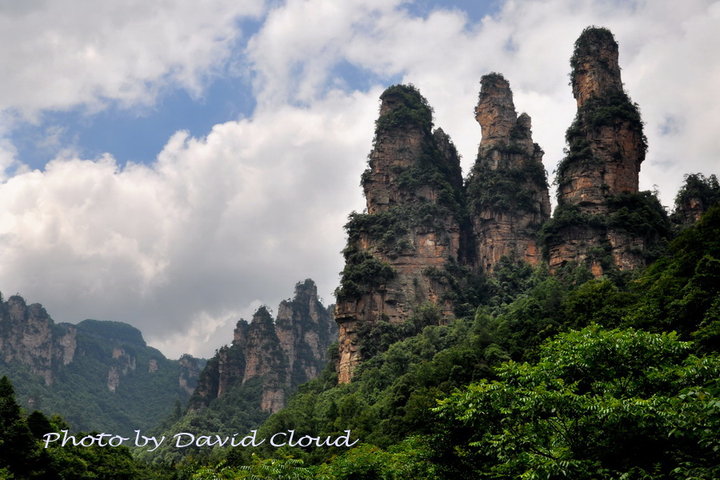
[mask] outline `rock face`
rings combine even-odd
[[[429,302],[438,306],[444,317],[452,317],[452,303],[445,297],[449,287],[442,280],[442,273],[449,264],[465,262],[462,229],[463,196],[461,171],[457,153],[448,136],[440,128],[432,132],[432,112],[426,101],[413,86],[396,85],[382,93],[373,149],[369,156],[369,165],[361,180],[367,203],[367,213],[351,215],[346,227],[349,238],[344,254],[346,262],[337,296],[335,316],[339,326],[340,345],[338,374],[340,383],[348,382],[362,357],[361,346],[358,340],[358,329],[377,322],[401,323],[410,318],[416,306]]]
[[[197,379],[197,360],[187,356],[185,366],[179,362],[166,359],[162,353],[146,344],[139,330],[125,323],[85,320],[75,325],[64,323],[56,324],[40,303],[28,305],[21,296],[12,296],[5,302],[0,301],[0,375],[7,375],[17,387],[19,399],[24,406],[44,411],[49,414],[60,413],[76,429],[131,433],[135,428],[149,429],[160,419],[170,414],[172,404],[176,401],[185,402],[189,397],[188,389],[193,388]],[[195,371],[189,368],[195,362]]]
[[[618,46],[611,32],[603,28],[592,27],[585,30],[576,42],[574,54],[571,60],[572,71],[571,78],[572,90],[578,107],[575,119],[565,135],[568,145],[567,155],[560,164],[557,171],[558,205],[552,222],[546,228],[549,265],[554,270],[568,264],[588,265],[597,277],[609,269],[630,270],[645,264],[644,251],[651,240],[625,213],[629,207],[645,199],[649,211],[658,208],[657,201],[638,193],[638,177],[647,147],[639,112],[623,90],[618,61]]]
[[[63,365],[67,365],[74,359],[77,346],[76,331],[75,327],[67,324],[55,326],[54,322],[40,304],[27,305],[21,296],[11,296],[6,303],[0,304],[0,358],[5,363],[11,363],[15,362],[28,366],[33,374],[41,376],[44,380],[45,385],[49,386],[53,383],[55,375]]]
[[[346,226],[349,241],[343,253],[346,261],[337,295],[336,319],[339,325],[338,382],[349,383],[357,366],[375,352],[372,344],[375,333],[397,330],[423,306],[431,303],[440,313],[438,323],[480,298],[466,287],[482,284],[481,275],[492,275],[499,264],[548,262],[552,272],[572,263],[587,266],[596,277],[615,270],[629,270],[645,264],[669,230],[666,213],[652,192],[638,192],[638,175],[645,156],[646,142],[638,110],[623,90],[618,61],[618,46],[609,30],[592,27],[585,30],[575,44],[572,66],[572,88],[578,107],[576,118],[567,132],[568,153],[557,169],[558,207],[551,219],[547,177],[542,163],[543,151],[532,139],[530,117],[525,113],[517,115],[508,81],[497,72],[483,77],[475,116],[483,131],[476,162],[463,186],[457,153],[449,138],[439,129],[432,131],[432,111],[415,87],[399,85],[388,88],[382,95],[373,148],[361,182],[367,202],[366,213],[352,213]]]
[[[478,104],[475,110],[476,118],[482,129],[482,137],[476,162],[467,181],[467,196],[476,248],[475,264],[490,274],[502,256],[536,265],[542,260],[541,250],[536,240],[541,226],[550,217],[550,205],[546,174],[542,161],[543,151],[531,138],[531,118],[525,113],[517,117],[509,84],[502,75],[494,73],[482,77]]]
[[[190,409],[199,410],[214,400],[225,396],[232,390],[254,379],[262,381],[260,408],[265,411],[276,412],[284,406],[286,397],[299,385],[310,380],[318,375],[327,361],[327,351],[330,344],[335,341],[337,333],[336,327],[329,310],[322,306],[318,298],[316,285],[309,279],[296,285],[294,299],[281,302],[276,321],[265,307],[259,308],[250,323],[241,319],[236,325],[232,344],[221,348],[213,358],[209,360],[203,371],[190,403]]]

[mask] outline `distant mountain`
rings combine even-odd
[[[275,319],[267,307],[260,306],[249,323],[243,319],[238,321],[231,344],[220,348],[208,362],[200,375],[197,387],[190,400],[187,411],[171,424],[163,425],[163,434],[169,437],[179,432],[197,432],[201,434],[231,434],[256,428],[271,414],[283,408],[288,398],[302,384],[319,376],[328,362],[334,362],[330,348],[337,340],[337,327],[332,315],[333,305],[325,307],[319,300],[315,283],[309,279],[296,284],[293,298],[281,301]],[[165,445],[146,457],[171,462],[188,453],[201,454],[191,448],[179,451]]]
[[[37,409],[48,414],[61,414],[71,425],[74,430],[92,430],[122,434],[130,433],[135,429],[149,429],[171,414],[178,404],[184,404],[193,392],[203,361],[186,355],[178,360],[169,360],[159,351],[147,345],[140,331],[130,325],[118,322],[86,320],[76,325],[65,323],[56,324],[40,303],[27,305],[23,298],[16,295],[5,301],[0,298],[0,375],[7,375],[15,386],[19,402],[29,410]]]
[[[264,412],[274,412],[284,407],[287,394],[300,385],[318,376],[328,359],[327,351],[329,346],[337,340],[337,328],[331,313],[333,307],[325,308],[318,299],[316,285],[310,278],[296,285],[294,298],[282,301],[278,308],[277,318],[273,319],[267,308],[263,306],[258,309],[250,323],[242,319],[237,323],[232,344],[221,348],[207,364],[200,376],[199,384],[190,402],[190,410],[199,410],[222,398],[230,391],[255,379],[261,379],[260,397],[257,406]]]

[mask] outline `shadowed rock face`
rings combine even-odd
[[[610,218],[618,211],[613,200],[622,195],[638,195],[639,169],[645,157],[646,143],[638,110],[623,90],[618,61],[618,46],[611,32],[602,28],[587,28],[578,39],[572,59],[572,89],[578,108],[576,117],[566,134],[568,154],[558,167],[558,210],[556,217],[572,208],[578,218],[584,215],[586,220],[594,216],[599,220],[583,225],[576,222],[560,229],[548,242],[549,264],[554,269],[571,262],[589,265],[596,277],[612,266],[624,271],[644,265],[642,253],[647,241],[640,235],[620,229],[603,222],[601,217]]]
[[[476,245],[475,260],[479,267],[490,274],[503,256],[535,265],[542,259],[541,251],[537,243],[537,236],[540,226],[550,217],[550,205],[546,174],[542,162],[543,150],[531,140],[531,118],[524,113],[517,117],[509,84],[501,74],[489,74],[482,78],[478,105],[475,109],[476,119],[483,130],[477,159],[467,183],[467,197]]]
[[[316,286],[311,279],[296,284],[294,299],[280,302],[276,321],[265,307],[258,309],[250,323],[241,319],[237,324],[234,332],[232,345],[221,348],[214,358],[210,360],[203,371],[190,403],[191,409],[198,409],[216,399],[224,396],[233,388],[259,376],[262,380],[262,390],[260,404],[262,410],[276,412],[285,405],[286,396],[298,386],[318,376],[327,360],[327,348],[336,340],[337,330],[331,314],[319,301]]]
[[[373,149],[369,156],[368,168],[363,175],[362,183],[367,203],[367,214],[353,214],[346,227],[349,236],[342,284],[337,293],[336,319],[339,325],[339,382],[348,382],[362,355],[357,333],[359,328],[378,322],[401,323],[410,318],[415,308],[426,302],[437,304],[445,317],[452,316],[452,305],[442,298],[448,287],[429,274],[429,269],[443,270],[448,261],[459,261],[461,254],[461,236],[460,213],[462,198],[462,178],[458,155],[448,136],[439,129],[432,131],[432,112],[426,101],[414,87],[401,85],[388,88],[382,96]]]

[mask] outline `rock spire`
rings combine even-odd
[[[397,85],[387,89],[382,95],[373,148],[369,156],[368,168],[361,179],[367,203],[367,213],[353,213],[346,227],[349,239],[344,254],[346,261],[337,295],[336,318],[339,325],[340,358],[338,370],[340,383],[348,382],[363,355],[358,332],[380,323],[399,324],[409,319],[417,306],[428,302],[437,306],[445,318],[452,316],[452,305],[446,296],[449,287],[442,276],[447,264],[461,262],[461,242],[462,179],[458,154],[448,136],[440,129],[432,130],[432,111],[424,97],[413,86]]]
[[[429,304],[437,310],[436,324],[457,315],[465,315],[482,301],[483,276],[494,275],[497,265],[523,261],[534,266],[546,261],[554,272],[568,265],[586,265],[597,276],[616,270],[629,270],[645,264],[653,247],[668,231],[667,215],[652,192],[638,192],[638,174],[645,156],[646,142],[638,108],[624,93],[618,61],[618,46],[611,32],[603,28],[589,27],[577,40],[572,60],[572,90],[577,103],[577,114],[566,135],[568,149],[557,170],[558,205],[551,219],[547,177],[542,161],[543,151],[532,139],[530,116],[516,112],[509,83],[500,73],[484,75],[475,115],[482,131],[477,160],[463,185],[457,153],[446,134],[439,129],[432,131],[432,111],[415,87],[396,85],[383,92],[373,148],[362,182],[367,203],[367,213],[352,213],[347,226],[348,242],[344,252],[346,262],[337,296],[336,319],[339,325],[338,381],[349,382],[356,367],[379,350],[376,339],[402,329],[405,321],[415,319],[422,306]]]
[[[570,263],[588,265],[597,277],[610,269],[629,270],[645,264],[643,253],[649,240],[643,231],[626,218],[627,209],[644,205],[652,210],[660,206],[655,198],[640,194],[638,187],[640,166],[644,159],[647,147],[639,110],[623,90],[618,61],[618,46],[611,32],[604,28],[590,27],[583,31],[575,44],[575,50],[571,60],[571,86],[577,105],[577,113],[574,121],[566,132],[567,154],[557,169],[558,204],[553,221],[546,228],[550,268],[555,269]]]
[[[315,283],[309,279],[296,285],[294,299],[280,302],[275,320],[266,307],[260,307],[249,323],[242,319],[236,325],[232,344],[221,348],[201,372],[197,387],[190,401],[190,408],[196,410],[208,405],[214,400],[226,396],[232,390],[240,387],[252,380],[261,382],[260,409],[269,412],[276,412],[285,405],[286,396],[299,385],[317,377],[327,360],[327,348],[335,341],[337,330],[329,310],[320,304]]]
[[[482,128],[482,137],[476,162],[468,178],[467,187],[468,204],[475,238],[475,263],[486,272],[491,272],[502,257],[507,257],[516,261],[520,260],[536,265],[541,259],[541,250],[537,242],[537,235],[541,225],[550,217],[550,203],[545,169],[542,163],[543,151],[531,138],[531,119],[526,113],[517,116],[509,83],[501,74],[493,73],[482,78],[478,105],[475,109],[476,119]]]

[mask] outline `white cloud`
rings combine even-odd
[[[22,2],[0,1],[0,62],[3,66],[3,74],[0,78],[0,110],[12,109],[27,118],[47,109],[65,109],[83,105],[90,110],[100,108],[102,103],[111,100],[127,105],[152,103],[158,90],[168,84],[179,85],[196,94],[201,92],[203,81],[231,54],[230,49],[241,34],[236,23],[242,18],[262,14],[263,0],[212,0],[201,2],[164,0],[146,1],[142,0],[116,1],[72,0],[36,1],[27,0]]]
[[[711,133],[720,127],[718,112],[720,101],[715,89],[720,82],[720,53],[716,47],[720,38],[717,27],[720,2],[695,0],[681,3],[668,1],[626,1],[518,0],[505,2],[497,14],[473,25],[462,11],[437,8],[425,17],[416,17],[401,5],[377,11],[348,5],[336,19],[334,29],[304,33],[289,19],[306,17],[313,11],[324,11],[325,0],[311,0],[291,3],[270,15],[265,29],[250,43],[250,56],[259,72],[271,72],[272,81],[258,85],[260,96],[307,102],[322,94],[322,83],[333,63],[343,60],[387,78],[397,75],[419,87],[436,111],[436,123],[449,133],[464,157],[463,164],[466,173],[474,161],[481,132],[472,115],[481,76],[494,70],[503,73],[510,81],[518,111],[526,111],[533,117],[534,138],[546,152],[545,163],[550,175],[563,155],[564,132],[574,116],[575,106],[568,83],[569,61],[575,39],[588,24],[610,27],[619,42],[623,78],[631,97],[641,105],[651,148],[640,177],[643,189],[658,184],[665,204],[670,205],[684,173],[693,171],[718,172],[719,138]],[[660,130],[670,119],[684,128],[672,135],[660,136]]]
[[[378,91],[349,96],[332,93],[307,109],[291,107],[258,113],[254,119],[216,125],[206,138],[192,138],[182,131],[173,136],[152,166],[130,164],[121,170],[110,155],[94,160],[61,158],[51,162],[43,172],[37,170],[12,177],[0,187],[0,256],[3,260],[0,283],[7,295],[19,290],[29,301],[41,301],[57,321],[77,321],[87,317],[125,321],[141,327],[148,338],[156,340],[173,356],[185,351],[207,355],[220,345],[203,343],[202,337],[217,339],[216,329],[222,330],[228,343],[234,322],[259,298],[273,308],[291,294],[294,282],[313,277],[329,302],[342,266],[343,229],[349,207],[362,208],[358,182],[371,136]]]

